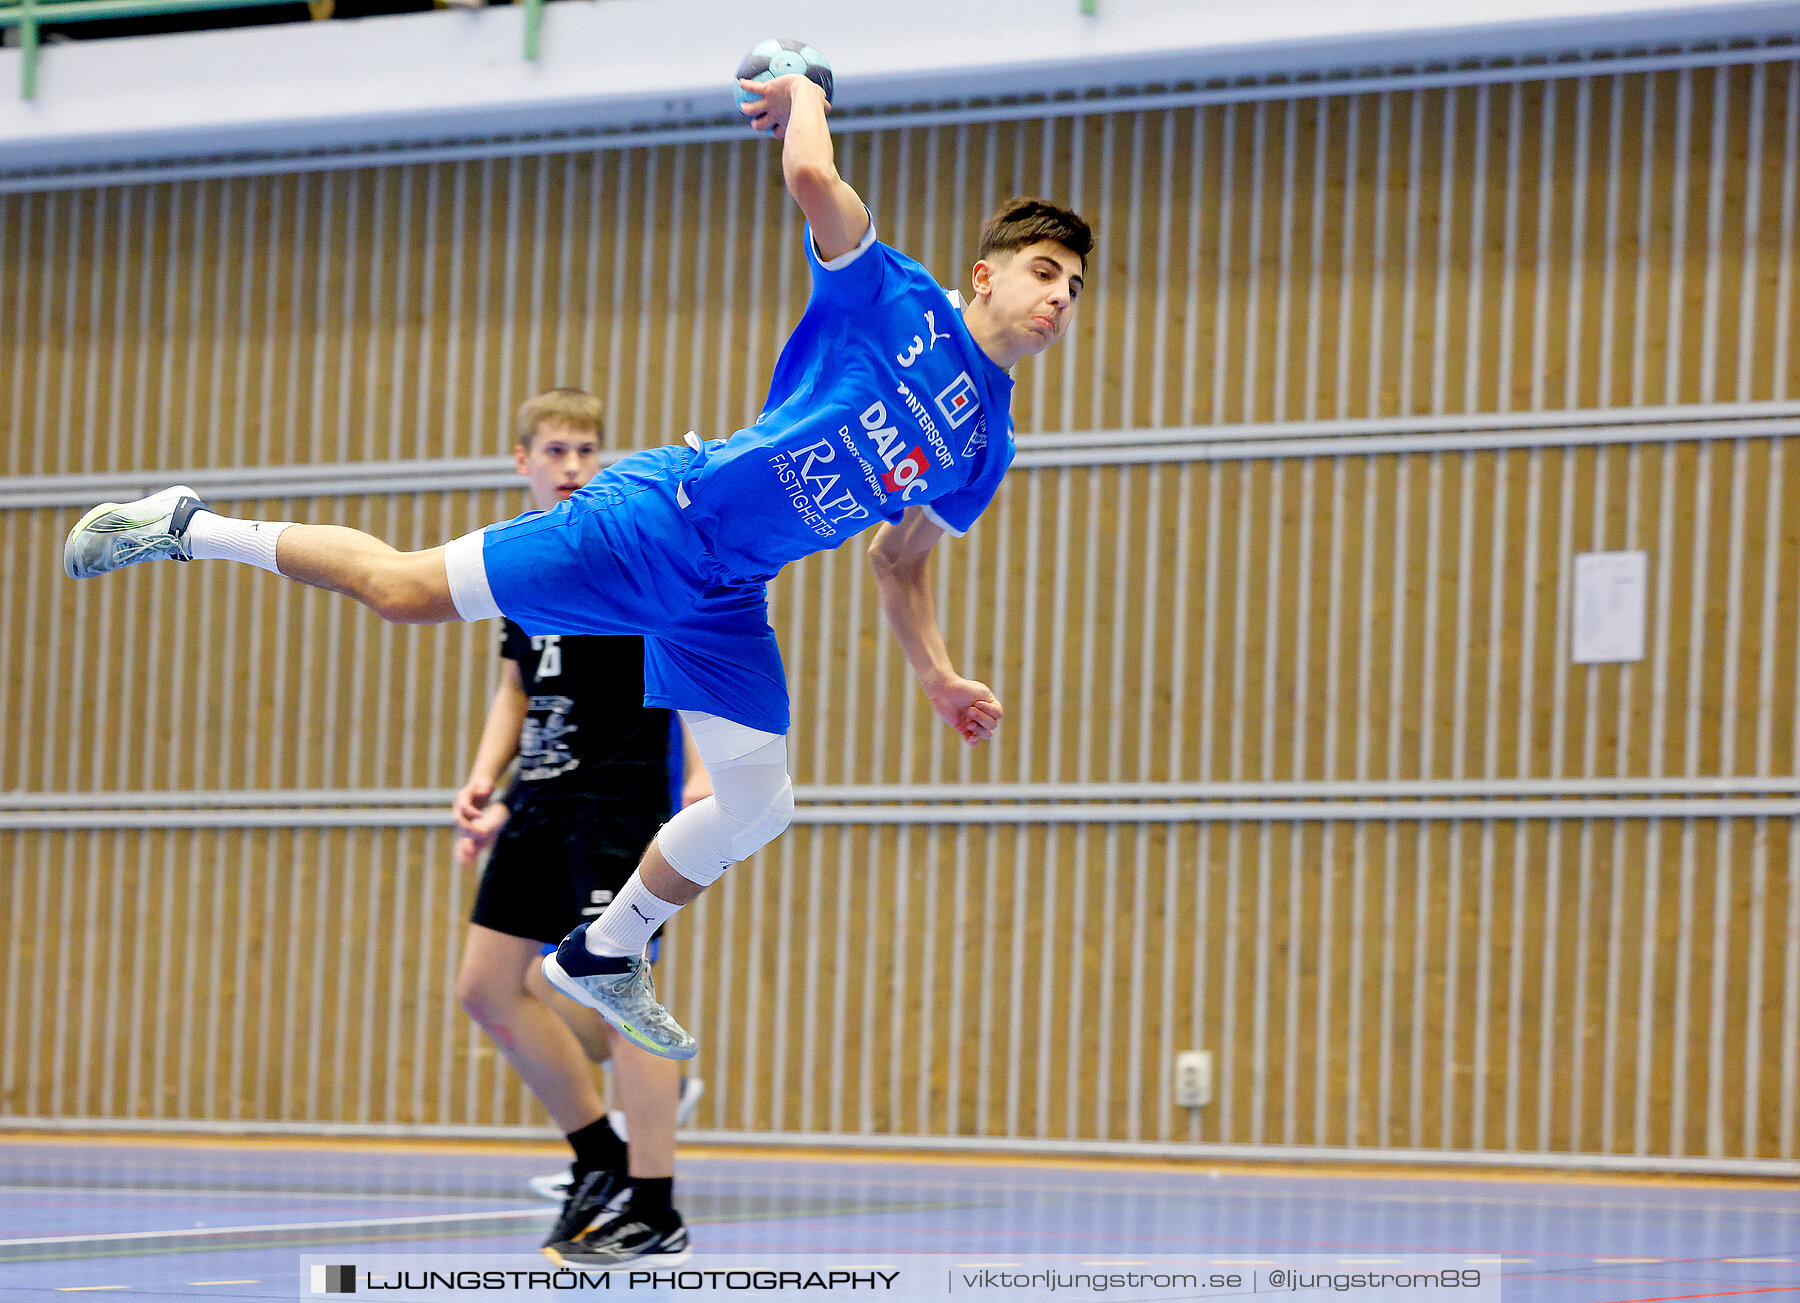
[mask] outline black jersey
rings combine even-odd
[[[645,811],[668,811],[671,807],[675,733],[670,710],[644,707],[643,642],[636,636],[570,635],[529,636],[511,620],[505,620],[500,655],[517,662],[529,710],[519,738],[519,769],[508,803],[540,796],[576,796]]]

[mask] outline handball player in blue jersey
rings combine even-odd
[[[183,485],[130,504],[102,504],[81,519],[64,546],[67,573],[78,578],[154,558],[238,560],[355,598],[389,621],[409,624],[507,617],[529,634],[643,634],[646,705],[679,710],[712,778],[714,795],[673,815],[601,917],[573,932],[544,963],[551,984],[599,1012],[632,1041],[667,1058],[691,1058],[697,1045],[655,999],[643,953],[654,931],[727,869],[780,835],[794,809],[786,747],[789,707],[781,658],[766,612],[766,582],[787,563],[876,527],[868,554],[885,617],[939,717],[971,745],[992,737],[1004,712],[988,686],[957,673],[936,618],[926,558],[943,534],[964,534],[992,499],[1013,455],[1010,371],[1022,358],[1048,350],[1069,328],[1094,240],[1086,221],[1046,200],[1012,200],[982,226],[968,300],[944,290],[921,265],[879,242],[866,204],[836,172],[823,91],[800,74],[743,86],[762,95],[742,106],[754,127],[781,139],[785,185],[803,213],[813,294],[777,363],[763,412],[735,435],[637,452],[604,471],[567,501],[425,551],[405,553],[351,528],[230,519],[209,510]]]

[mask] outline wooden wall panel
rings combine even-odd
[[[1102,239],[1079,327],[1056,353],[1022,370],[1017,410],[1021,431],[1770,399],[1793,394],[1795,73],[1787,63],[851,135],[840,142],[844,172],[869,196],[883,234],[961,284],[981,215],[1008,192],[1038,190],[1065,198],[1094,218]],[[518,395],[565,379],[608,393],[622,444],[662,443],[690,427],[720,435],[753,417],[781,337],[805,299],[797,224],[766,141],[736,142],[4,197],[0,220],[12,256],[6,278],[7,475],[486,453],[503,442]]]
[[[1793,1016],[1779,992],[1779,955],[1793,907],[1792,821],[1503,821],[1485,841],[1475,823],[1283,823],[879,829],[806,827],[723,882],[673,928],[664,994],[703,1037],[708,1088],[699,1125],[734,1130],[1707,1156],[1791,1157],[1792,1110],[1779,1047]],[[543,1117],[452,1002],[452,967],[475,879],[453,868],[446,832],[420,829],[0,834],[11,891],[0,934],[9,963],[0,1105],[7,1115],[445,1126],[543,1124]],[[1171,1105],[1165,1064],[1175,1050],[1204,1045],[1217,1055],[1218,1102],[1197,1115]],[[82,961],[97,949],[120,957],[119,986],[96,987]]]
[[[800,827],[684,918],[665,984],[708,1037],[706,1125],[729,1129],[1795,1157],[1796,951],[1789,819]],[[1795,773],[1800,535],[1787,435],[1721,441],[1343,454],[1017,468],[982,526],[939,558],[939,602],[953,651],[1009,705],[1003,744],[970,752],[938,729],[880,624],[857,545],[793,566],[771,594],[794,688],[796,780],[804,784],[1073,783],[1770,776]],[[1771,65],[843,134],[839,161],[890,241],[960,283],[981,216],[1013,192],[1061,196],[1094,218],[1101,239],[1074,334],[1017,376],[1021,433],[1796,399],[1800,70]],[[551,383],[595,387],[622,448],[727,432],[754,416],[783,335],[806,301],[799,224],[765,140],[0,197],[0,477],[489,455],[505,450],[517,401]],[[448,999],[469,880],[454,876],[441,830],[3,832],[4,1114],[509,1125],[539,1118]],[[390,629],[341,600],[234,567],[156,567],[73,585],[56,568],[74,508],[0,510],[0,793],[453,787],[468,759],[493,667],[490,629]],[[1571,666],[1568,582],[1575,552],[1627,549],[1651,554],[1651,654],[1636,665]],[[231,502],[242,514],[346,523],[421,548],[520,509],[517,492],[452,492]],[[154,1002],[109,1004],[76,979],[60,938],[134,934],[148,916],[155,942],[130,951]],[[1218,1054],[1219,1103],[1194,1119],[1167,1100],[1169,1055],[1193,1046]]]

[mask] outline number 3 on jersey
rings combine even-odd
[[[531,647],[541,653],[536,673],[536,679],[561,676],[561,657],[560,634],[531,637]]]

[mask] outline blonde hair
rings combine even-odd
[[[523,403],[518,412],[516,426],[517,443],[528,450],[543,425],[553,422],[568,426],[577,431],[591,432],[598,437],[604,438],[603,403],[598,397],[583,390],[559,387],[534,396]]]

